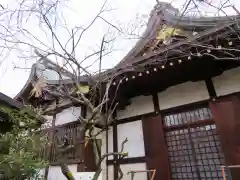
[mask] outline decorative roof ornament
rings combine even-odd
[[[33,97],[38,98],[42,96],[43,94],[44,87],[45,88],[47,88],[47,84],[43,78],[38,79],[36,82],[31,83],[33,84],[33,88],[30,93],[30,97],[35,96]]]
[[[150,18],[155,15],[159,15],[161,13],[168,13],[172,15],[176,15],[179,14],[179,10],[175,8],[171,5],[171,3],[164,2],[160,2],[157,0],[156,0],[157,4],[154,7],[150,14]]]
[[[162,29],[158,32],[158,34],[156,38],[158,40],[162,40],[166,42],[170,41],[170,40],[169,38],[174,35],[179,35],[181,31],[181,30],[176,28],[170,27],[166,26],[168,25],[163,25]]]

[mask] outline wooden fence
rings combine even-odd
[[[41,149],[40,156],[49,161],[51,165],[56,165],[60,163],[60,161],[63,161],[69,164],[74,163],[79,163],[83,161],[84,157],[79,157],[84,154],[80,152],[82,148],[79,147],[83,144],[83,137],[81,137],[80,132],[81,125],[82,124],[74,122],[76,123],[70,123],[60,126],[55,127],[54,129],[52,128],[46,129],[42,131],[43,135],[47,138],[47,142],[44,148]],[[63,148],[68,148],[67,152],[62,152]],[[60,147],[63,145],[64,143],[64,147]]]

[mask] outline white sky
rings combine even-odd
[[[14,69],[14,65],[23,68],[30,67],[35,61],[35,59],[27,60],[19,59],[20,51],[12,51],[3,62],[6,53],[0,55],[0,91],[11,97],[13,97],[21,90],[28,78],[29,74],[29,70],[19,69]],[[103,15],[108,21],[117,26],[119,24],[123,27],[131,27],[131,25],[141,25],[140,21],[135,17],[140,17],[146,23],[149,14],[156,2],[156,0],[109,0],[108,3],[114,10]],[[63,14],[66,20],[67,25],[69,28],[88,24],[98,12],[104,0],[69,0],[72,2],[67,4],[67,8],[62,8],[59,14]],[[115,35],[114,30],[110,29],[108,25],[102,21],[97,21],[94,25],[85,35],[82,43],[77,52],[80,59],[87,53],[100,46],[101,40],[104,34],[109,31]],[[112,67],[123,58],[135,43],[136,40],[129,39],[129,36],[117,36],[113,46],[114,51],[110,55],[103,59],[103,68],[106,69]],[[38,37],[42,41],[47,44],[50,43],[49,39],[52,39],[40,29],[36,20],[30,19],[24,26],[29,31]],[[61,42],[66,42],[68,34],[66,30],[59,26],[55,29]],[[0,0],[4,7],[9,7],[14,6],[13,1],[15,0]],[[32,48],[24,47],[25,52],[21,51],[24,55],[29,56],[32,52]],[[173,5],[177,7],[183,4],[184,0],[173,0]],[[238,0],[234,0],[229,4],[235,4],[238,9],[240,9],[237,5],[239,5]],[[26,40],[40,46],[39,42],[33,41],[32,40]],[[212,0],[212,4],[219,4],[219,0]],[[232,10],[227,10],[228,14],[233,14]],[[92,71],[96,70],[96,66],[89,70]],[[142,31],[143,28],[138,27],[138,31]],[[24,38],[25,41],[27,37],[19,37],[20,39]],[[0,21],[0,23],[5,23],[7,22]],[[0,26],[0,33],[2,30]],[[210,8],[209,11],[213,12]],[[206,7],[202,7],[203,10]],[[1,46],[1,39],[0,44]]]

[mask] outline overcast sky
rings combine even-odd
[[[134,25],[138,26],[138,31],[140,32],[145,28],[140,26],[146,22],[149,14],[157,0],[108,0],[108,6],[115,10],[104,14],[104,17],[113,24],[117,26],[120,25],[126,29]],[[0,66],[0,91],[11,97],[13,97],[21,90],[28,78],[29,74],[29,69],[14,69],[15,66],[23,68],[29,68],[37,60],[35,59],[25,61],[23,58],[19,59],[19,52],[11,52]],[[77,25],[79,26],[88,24],[91,20],[98,12],[104,0],[70,0],[71,2],[67,4],[67,9],[64,4],[60,10],[64,13],[57,12],[63,15],[69,28]],[[101,43],[101,39],[106,32],[112,33],[116,35],[107,24],[102,21],[97,21],[94,25],[85,35],[83,42],[77,53],[79,58],[81,58],[87,53],[98,47]],[[113,45],[113,53],[103,59],[103,68],[106,69],[112,67],[123,58],[136,42],[135,38],[130,40],[129,36],[117,36]],[[37,36],[47,44],[49,41],[49,36],[47,36],[32,18],[26,25],[26,28]],[[62,41],[66,41],[66,30],[58,27],[58,35]],[[1,0],[1,3],[6,7],[14,6],[13,0]],[[176,8],[184,4],[184,0],[175,0],[173,4]],[[234,0],[227,4],[235,4],[238,9],[238,0]],[[212,0],[212,4],[219,5],[219,0]],[[4,56],[0,54],[0,63],[7,54],[5,52]],[[231,9],[227,10],[228,14],[234,14],[235,12]],[[213,12],[213,10],[208,6],[209,12]],[[92,72],[97,69],[93,68],[89,70]],[[202,10],[207,9],[203,5]],[[24,54],[28,53],[28,47]],[[33,41],[34,44],[39,43]]]

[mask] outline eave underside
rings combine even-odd
[[[126,75],[126,76],[119,85],[112,86],[111,93],[112,99],[116,99],[116,102],[119,102],[119,109],[125,106],[130,98],[141,95],[150,95],[154,93],[163,91],[172,86],[183,83],[189,81],[195,82],[205,80],[222,74],[224,71],[240,66],[240,61],[218,61],[206,56],[201,58],[189,61],[179,63],[172,66],[171,65],[165,66],[164,70],[158,65],[153,65],[148,67],[148,69],[141,73],[137,72],[132,72]]]

